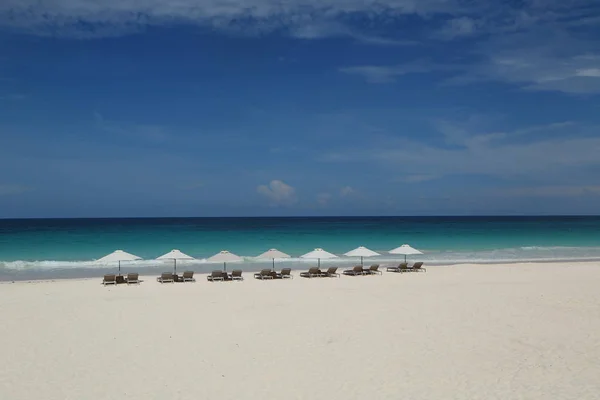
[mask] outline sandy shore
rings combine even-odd
[[[429,268],[427,273],[412,273],[333,279],[301,279],[262,282],[251,279],[249,273],[245,282],[208,283],[202,275],[195,284],[157,284],[152,276],[139,286],[101,287],[99,279],[9,283],[0,285],[0,309],[3,320],[0,326],[0,398],[5,399],[392,399],[597,399],[600,388],[600,266],[594,263],[566,264],[467,265]]]

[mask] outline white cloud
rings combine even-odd
[[[582,40],[566,33],[543,33],[537,34],[514,34],[486,42],[479,50],[480,54],[485,57],[485,61],[471,68],[466,72],[465,81],[495,80],[518,85],[527,90],[548,91],[557,91],[576,94],[595,93],[600,93],[600,54],[595,46],[595,42]]]
[[[450,71],[465,68],[460,66],[451,64],[441,64],[433,63],[427,60],[417,60],[412,62],[399,65],[387,66],[367,65],[343,67],[338,70],[344,73],[362,76],[370,83],[387,83],[394,82],[397,77],[410,74],[428,73],[435,71]]]
[[[0,184],[0,196],[16,195],[31,191],[34,189],[32,188],[24,185],[6,184]]]
[[[280,180],[273,180],[267,185],[261,185],[257,187],[257,192],[262,195],[268,199],[271,206],[281,206],[294,204],[297,200],[295,188],[287,184]]]
[[[434,34],[434,37],[438,37],[442,39],[454,39],[458,37],[464,37],[473,35],[477,33],[479,23],[481,22],[469,17],[459,17],[447,21],[443,28],[439,31]]]
[[[389,169],[389,173],[397,176],[399,168],[407,179],[417,181],[422,178],[470,175],[480,175],[504,179],[528,179],[539,182],[567,183],[579,179],[588,184],[590,176],[596,176],[589,171],[600,168],[600,126],[583,126],[568,122],[557,123],[502,132],[479,129],[474,129],[468,124],[459,124],[445,121],[436,125],[446,139],[446,145],[440,143],[435,145],[411,139],[393,137],[380,141],[376,147],[364,147],[349,149],[338,149],[332,156],[326,155],[322,160],[332,162],[355,162],[359,156],[369,162],[378,162],[382,166]]]
[[[290,28],[290,32],[293,37],[304,39],[318,39],[328,37],[345,37],[350,38],[360,43],[382,46],[408,46],[417,44],[417,42],[409,40],[401,40],[363,33],[356,29],[351,28],[338,21],[325,21],[315,22],[317,21],[306,24],[294,26]]]
[[[345,197],[347,197],[355,193],[355,189],[349,186],[346,186],[340,189],[340,196]]]
[[[111,36],[138,32],[148,25],[167,25],[178,21],[228,30],[239,30],[261,32],[277,29],[310,25],[315,21],[322,22],[350,19],[359,12],[366,18],[392,18],[405,14],[429,15],[433,13],[451,13],[463,8],[463,1],[459,0],[292,0],[288,1],[274,0],[107,0],[100,1],[88,0],[56,0],[44,2],[37,0],[3,0],[0,4],[0,26],[9,27],[36,34],[76,36],[77,37]]]

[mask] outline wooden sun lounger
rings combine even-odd
[[[262,279],[260,280],[269,279],[273,279],[273,274],[271,270],[272,269],[262,269],[259,273],[255,273],[254,276],[255,279]]]
[[[426,272],[426,270],[423,266],[422,268],[423,262],[415,262],[412,267],[408,268],[408,271],[419,272]]]
[[[233,270],[231,274],[230,279],[234,281],[243,281],[244,278],[242,276],[242,270]]]
[[[127,285],[132,284],[140,284],[139,275],[138,273],[128,273],[126,277],[126,281]]]
[[[160,275],[162,276],[157,277],[157,281],[161,283],[174,283],[174,281],[173,274],[169,272],[165,272]]]
[[[115,285],[117,284],[116,279],[116,275],[114,274],[108,274],[104,275],[102,283],[104,286],[113,284]]]
[[[318,267],[312,267],[306,272],[301,272],[300,275],[302,277],[311,278],[315,277],[319,277],[323,276],[323,274],[319,269]]]
[[[285,279],[292,278],[293,280],[293,275],[291,275],[291,268],[283,268],[279,274],[277,274],[277,278],[281,279]]]
[[[340,277],[340,273],[337,272],[338,267],[329,267],[328,270],[323,273],[323,276],[330,277]]]
[[[365,274],[362,266],[360,265],[358,265],[348,270],[344,270],[343,273],[345,275],[355,276],[359,275],[363,275]]]
[[[397,266],[387,267],[386,271],[387,270],[389,272],[403,272],[409,269],[407,263],[402,263]]]
[[[181,282],[195,282],[195,278],[193,277],[194,273],[193,271],[185,271],[182,276],[181,278]]]
[[[220,270],[213,270],[211,274],[207,276],[207,280],[212,282],[217,281],[224,281],[225,277],[224,276],[224,272]]]
[[[379,264],[373,264],[375,265],[371,265],[369,269],[364,271],[365,274],[369,274],[373,275],[378,274],[382,275],[382,271],[379,270]]]

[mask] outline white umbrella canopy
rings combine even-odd
[[[184,253],[177,249],[174,249],[169,252],[161,256],[157,257],[157,260],[173,260],[174,262],[174,273],[176,273],[177,260],[194,260],[195,258],[188,255]]]
[[[335,255],[324,250],[320,248],[317,248],[312,251],[301,256],[300,255],[301,258],[310,259],[317,259],[318,261],[318,266],[320,269],[320,260],[323,259],[328,259],[335,258],[339,257]]]
[[[354,257],[360,257],[361,259],[361,265],[363,265],[363,258],[366,257],[378,256],[380,254],[367,248],[363,246],[360,246],[344,254],[345,256]]]
[[[229,262],[238,262],[243,261],[243,258],[232,253],[226,250],[225,250],[218,253],[207,259],[207,262],[223,262],[224,266],[224,271],[226,271],[226,263]]]
[[[405,256],[405,262],[406,260],[406,256],[408,255],[412,255],[423,254],[422,252],[418,250],[413,248],[409,245],[407,244],[403,244],[403,245],[399,247],[389,251],[390,254],[394,254],[403,255]]]
[[[291,256],[276,249],[271,249],[255,257],[258,259],[272,259],[273,267],[273,272],[275,269],[275,259],[290,258]]]
[[[115,251],[95,261],[96,263],[101,264],[105,264],[109,263],[118,262],[119,274],[121,270],[121,261],[130,261],[141,260],[141,257],[132,254],[121,250],[115,250]]]

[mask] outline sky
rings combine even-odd
[[[459,0],[166,0],[3,0],[0,4],[0,218],[61,217],[226,216],[600,214],[600,3],[594,0],[539,0],[485,1]]]

